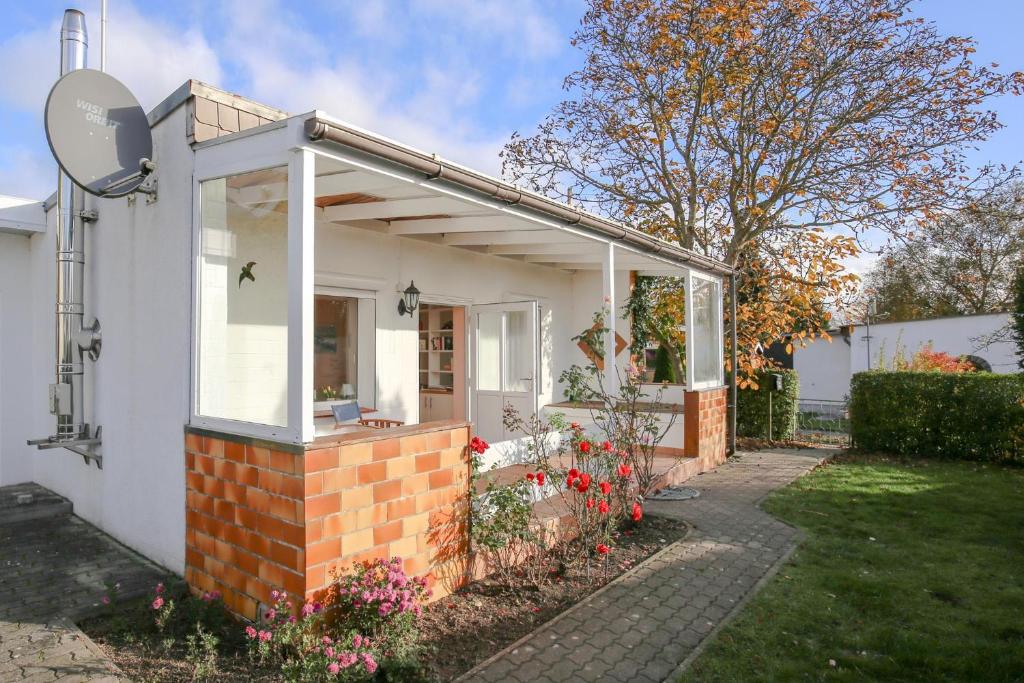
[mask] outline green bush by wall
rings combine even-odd
[[[737,397],[737,436],[777,440],[788,440],[794,437],[797,424],[797,413],[799,393],[798,375],[795,370],[774,369],[759,371],[756,377],[759,389],[739,389]],[[775,381],[771,376],[777,374],[783,376],[783,387],[781,391],[775,391]],[[771,435],[769,435],[769,392],[771,396]]]
[[[871,371],[856,374],[852,377],[850,400],[851,435],[855,447],[865,450],[890,452],[896,454],[998,461],[1013,460],[1024,463],[1024,376],[984,373],[894,372]]]

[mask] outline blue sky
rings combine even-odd
[[[580,63],[580,53],[568,43],[584,10],[583,0],[306,0],[300,4],[267,0],[184,0],[176,3],[109,0],[109,71],[128,85],[148,110],[190,76],[294,113],[318,107],[351,122],[488,172],[499,172],[498,151],[514,130],[529,131],[560,98],[562,77]],[[58,70],[58,26],[68,0],[17,0],[5,3],[7,15],[0,26],[0,193],[41,198],[53,190],[55,169],[42,132],[42,105]],[[917,13],[936,22],[942,32],[973,36],[978,42],[977,60],[998,62],[1004,70],[1024,69],[1024,52],[1019,47],[1019,31],[1024,22],[1024,3],[1014,0],[921,0]],[[1024,98],[1005,97],[994,104],[1007,127],[970,156],[972,163],[1017,163],[1024,155]],[[86,13],[91,40],[90,66],[99,66],[99,0],[84,0],[76,5]]]

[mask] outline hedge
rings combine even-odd
[[[772,369],[759,371],[755,377],[759,389],[739,389],[737,396],[737,436],[767,438],[778,441],[793,439],[796,430],[799,392],[798,374],[794,370]],[[775,391],[775,379],[771,376],[777,374],[783,376],[783,387],[781,391]],[[771,397],[771,435],[769,435],[769,393]]]
[[[997,461],[1013,460],[1024,463],[1024,376],[984,373],[894,372],[873,371],[854,374],[852,379],[850,401],[851,434],[854,445],[862,450],[883,451],[896,454]]]

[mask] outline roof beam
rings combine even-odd
[[[527,230],[493,231],[479,233],[469,232],[446,234],[442,239],[443,244],[454,246],[465,246],[480,245],[485,246],[544,243],[548,244],[557,243],[578,243],[580,238],[563,230],[551,229]]]
[[[536,242],[527,244],[517,244],[495,245],[487,247],[487,253],[499,255],[572,255],[591,254],[599,258],[599,243],[591,243],[581,240],[569,243],[547,243],[543,240],[537,240]],[[548,259],[552,261],[561,259]]]
[[[477,209],[461,201],[447,197],[430,196],[410,199],[399,199],[324,207],[324,219],[334,222],[343,222],[355,220],[399,218],[410,216],[418,216],[445,213],[463,213]]]
[[[455,233],[490,232],[499,232],[508,230],[529,231],[540,231],[541,227],[506,216],[497,215],[411,220],[393,223],[389,228],[388,233],[395,235],[442,234]]]

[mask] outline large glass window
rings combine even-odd
[[[720,314],[721,282],[694,276],[692,278],[691,295],[692,315],[694,330],[693,344],[694,380],[695,384],[721,384],[723,368]]]
[[[359,300],[352,297],[316,295],[314,311],[314,374],[315,400],[324,401],[359,398],[359,374]]]
[[[287,168],[276,168],[201,182],[201,219],[199,279],[198,415],[276,426],[287,426],[288,252]]]

